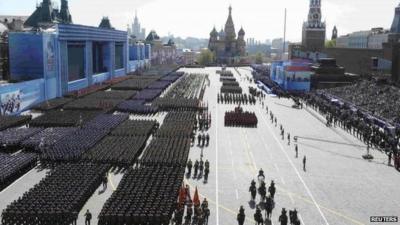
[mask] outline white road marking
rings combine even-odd
[[[274,163],[274,167],[275,167],[278,173],[280,173],[279,167],[278,167],[276,163]]]
[[[258,168],[255,161],[252,151],[250,149],[250,156],[254,166],[256,167],[254,168]]]
[[[282,184],[285,185],[286,185],[286,183],[283,177],[281,176],[280,176]]]
[[[288,193],[290,199],[292,204],[295,204],[294,200],[291,193]]]
[[[309,188],[303,179],[298,170],[291,159],[288,154],[285,150],[280,141],[276,136],[276,135],[268,124],[264,117],[262,116],[261,116],[263,120],[266,124],[272,135],[279,146],[281,151],[283,152],[290,164],[296,173],[298,177],[302,183],[307,192],[317,209],[319,213],[324,221],[326,225],[330,225],[329,224],[324,214],[320,208],[318,203],[316,201],[311,192]]]
[[[301,224],[305,225],[305,224],[299,212],[298,214],[299,219],[301,222]]]
[[[239,190],[235,189],[236,197],[237,201],[239,198],[239,196],[238,191]]]
[[[9,189],[15,185],[21,180],[29,174],[33,172],[34,171],[36,167],[33,168],[25,174],[13,182],[11,183],[13,184],[11,184],[0,192],[0,194],[5,192],[5,191]]]
[[[218,162],[219,164],[218,157],[218,104],[216,104],[215,119],[215,129],[216,151],[215,149],[216,157],[216,224],[219,225],[219,184],[218,173],[219,175],[218,168]]]

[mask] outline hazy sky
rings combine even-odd
[[[242,25],[246,32],[246,38],[253,37],[259,40],[271,39],[283,36],[283,22],[284,8],[288,9],[287,36],[290,41],[297,41],[301,39],[301,27],[303,22],[307,17],[309,0],[69,0],[70,8],[74,23],[97,26],[100,22],[102,16],[109,16],[114,27],[126,30],[126,26],[133,20],[135,9],[137,9],[140,21],[147,30],[155,29],[159,35],[163,36],[169,33],[184,37],[190,36],[207,38],[214,25],[219,29],[224,25],[227,17],[229,4],[233,6],[233,17],[237,32]],[[380,27],[389,28],[393,19],[395,6],[399,4],[400,0],[322,0],[322,10],[323,18],[327,23],[327,37],[330,38],[333,25],[338,27],[339,35],[359,30],[365,30],[374,27]],[[37,1],[41,2],[43,0],[0,0],[0,15],[29,15],[34,9]],[[52,0],[58,3],[62,0]]]

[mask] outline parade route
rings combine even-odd
[[[352,224],[369,224],[370,216],[376,215],[399,216],[400,194],[396,189],[400,184],[398,172],[387,165],[387,156],[373,150],[375,159],[369,162],[361,158],[366,150],[365,144],[339,128],[325,127],[325,119],[312,109],[295,109],[291,107],[293,101],[272,96],[267,96],[264,102],[279,120],[277,126],[271,123],[269,115],[259,102],[255,105],[243,105],[244,110],[255,112],[259,122],[257,128],[244,128],[224,127],[224,113],[235,108],[234,104],[217,104],[217,94],[221,85],[215,68],[204,69],[184,69],[188,72],[202,73],[206,72],[210,74],[211,86],[206,90],[205,98],[213,117],[212,126],[208,133],[216,135],[211,137],[210,146],[203,149],[204,153],[204,160],[209,160],[211,164],[208,184],[193,178],[186,179],[186,183],[193,187],[197,186],[201,195],[207,198],[210,203],[211,214],[209,224],[231,225],[236,223],[236,216],[241,205],[245,207],[246,219],[245,224],[254,224],[254,206],[249,203],[250,197],[249,188],[251,180],[256,178],[260,167],[265,171],[267,187],[272,179],[276,183],[277,191],[275,198],[275,208],[272,214],[272,224],[278,224],[278,218],[282,208],[289,210],[297,209],[302,224],[312,225],[323,224],[347,225]],[[229,68],[234,74],[244,92],[248,94],[248,85],[255,86],[242,77],[251,77],[251,70],[247,68],[238,68],[240,76],[233,68]],[[193,146],[190,157],[193,162],[200,159],[200,147]],[[298,135],[299,157],[295,157],[293,137]],[[281,139],[279,128],[281,123],[285,130],[285,139]],[[307,171],[303,171],[302,158],[307,155]],[[289,146],[287,142],[286,132],[290,132],[292,139]],[[378,205],[386,207],[376,207]]]

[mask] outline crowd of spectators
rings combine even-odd
[[[389,84],[381,83],[375,81],[363,80],[350,86],[347,86],[324,90],[324,92],[348,102],[352,104],[358,108],[365,110],[369,112],[375,116],[385,119],[392,123],[396,123],[400,124],[400,101],[399,103],[400,95],[400,88]]]

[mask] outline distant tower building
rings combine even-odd
[[[234,23],[232,17],[232,8],[230,5],[229,10],[229,14],[224,28],[218,33],[215,27],[213,29],[210,34],[209,44],[208,48],[215,54],[217,63],[221,63],[230,64],[240,61],[242,57],[246,56],[246,48],[245,33],[242,27],[237,35],[236,33]]]
[[[65,23],[72,23],[72,17],[69,11],[68,2],[67,0],[62,0],[61,2],[60,19]]]
[[[99,26],[99,28],[108,29],[114,29],[112,26],[110,21],[108,17],[103,17]]]
[[[395,14],[391,27],[390,32],[393,33],[400,33],[400,3],[395,9]]]
[[[145,28],[141,28],[141,25],[137,16],[137,10],[135,13],[134,23],[132,25],[132,35],[136,36],[138,40],[144,40],[146,37]]]
[[[331,40],[336,40],[338,36],[338,33],[337,28],[335,25],[332,32],[332,36]]]
[[[312,52],[320,51],[324,48],[326,35],[326,23],[321,21],[322,16],[321,9],[321,0],[310,0],[310,7],[308,17],[308,21],[303,23],[302,38],[302,45],[306,51],[314,51]]]
[[[27,27],[32,27],[37,28],[41,27],[45,28],[50,27],[57,23],[68,24],[72,24],[72,17],[69,11],[68,4],[68,0],[61,0],[61,10],[59,11],[54,5],[51,0],[43,0],[42,4],[37,5],[36,9],[29,18],[25,21],[24,26]]]

